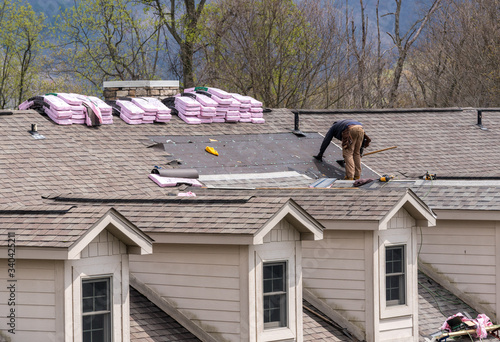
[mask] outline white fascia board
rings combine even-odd
[[[428,206],[423,202],[415,195],[413,191],[409,190],[407,192],[399,201],[384,217],[379,224],[379,230],[386,230],[389,220],[402,208],[408,211],[416,221],[418,226],[427,227],[431,227],[436,225],[436,216]]]
[[[264,237],[282,220],[286,218],[293,223],[295,228],[301,233],[301,239],[315,240],[319,240],[323,239],[323,230],[324,228],[321,223],[316,220],[303,209],[294,201],[290,199],[274,214],[272,218],[267,221],[262,228],[261,228],[254,234],[253,243],[255,245],[263,244]]]
[[[123,217],[114,209],[110,209],[98,222],[88,229],[86,233],[79,238],[68,250],[68,259],[79,259],[80,252],[100,234],[105,228],[129,247],[129,254],[151,254],[153,240],[139,229]]]
[[[500,211],[496,210],[476,210],[454,209],[436,209],[432,210],[436,213],[438,220],[462,220],[485,221],[500,221]]]

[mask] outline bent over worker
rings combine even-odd
[[[360,122],[353,120],[342,120],[334,122],[334,123],[327,133],[323,141],[318,154],[314,158],[321,161],[325,151],[334,137],[342,141],[342,150],[345,163],[345,179],[350,180],[359,179],[361,175],[361,158],[362,148],[368,147],[371,140],[365,133],[362,125]]]

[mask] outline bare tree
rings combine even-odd
[[[321,86],[324,82],[324,76],[331,70],[333,54],[337,53],[335,44],[338,36],[333,13],[321,0],[304,3],[295,3],[291,0],[266,0],[236,1],[222,0],[215,2],[204,20],[205,29],[202,40],[203,45],[204,67],[200,72],[200,78],[206,84],[214,85],[237,92],[251,95],[264,101],[267,106],[276,107],[300,107],[313,105],[322,90]]]
[[[183,84],[185,88],[191,87],[195,85],[195,77],[193,61],[196,48],[195,45],[200,30],[198,23],[205,6],[206,0],[186,0],[182,1],[170,0],[140,0],[144,5],[153,10],[154,14],[158,16],[178,45],[179,49],[180,59],[182,64]]]
[[[392,40],[397,50],[397,58],[391,87],[389,91],[389,107],[393,107],[395,104],[399,85],[404,65],[410,49],[422,32],[422,31],[432,15],[436,10],[442,0],[435,0],[426,14],[420,19],[414,23],[406,33],[402,34],[400,24],[400,18],[402,2],[404,0],[395,0],[396,4],[396,11],[393,13],[395,24],[393,33],[388,33]]]

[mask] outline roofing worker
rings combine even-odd
[[[334,137],[342,141],[342,150],[345,163],[345,180],[350,180],[359,179],[361,175],[361,158],[362,148],[368,147],[371,140],[364,132],[363,126],[360,122],[353,120],[342,120],[334,122],[334,123],[327,133],[323,141],[318,155],[314,156],[315,159],[322,161],[322,158],[325,151]]]

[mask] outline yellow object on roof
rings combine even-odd
[[[209,153],[213,154],[217,156],[219,155],[217,151],[212,147],[208,146],[206,146],[205,150]]]

